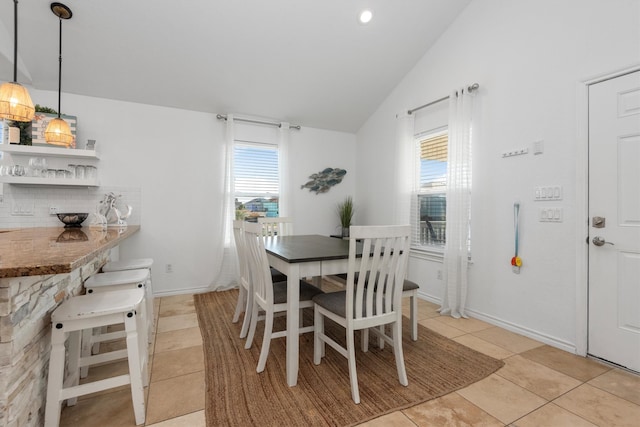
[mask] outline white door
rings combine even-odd
[[[588,354],[640,372],[640,71],[625,75],[589,86],[589,291],[589,321]]]

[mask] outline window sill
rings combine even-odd
[[[417,247],[410,248],[410,257],[423,260],[444,263],[444,250],[433,250],[425,249]],[[469,255],[468,260],[468,264],[472,266],[473,261]]]
[[[413,247],[410,251],[410,257],[429,261],[438,262],[442,263],[444,259],[444,251],[440,250],[431,249],[431,250],[424,248]]]

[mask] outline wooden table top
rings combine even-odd
[[[265,237],[265,248],[267,252],[289,263],[295,263],[343,259],[347,259],[349,255],[349,241],[321,235],[294,235],[290,236]]]
[[[98,230],[87,227],[76,228],[50,227],[26,228],[11,230],[0,230],[0,278],[53,274],[68,273],[85,264],[101,251],[115,247],[125,239],[140,230],[140,225],[130,225],[126,227],[109,227],[106,231]]]

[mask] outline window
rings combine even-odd
[[[416,150],[416,190],[412,197],[411,220],[413,227],[412,245],[417,248],[443,250],[445,242],[446,220],[446,185],[448,146],[448,134],[447,129],[420,134],[415,140]]]
[[[250,221],[257,221],[257,217],[279,217],[279,189],[278,146],[271,144],[236,141],[234,145],[234,189],[236,212],[236,218],[243,217]]]

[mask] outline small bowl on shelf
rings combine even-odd
[[[82,227],[82,222],[86,220],[88,216],[88,213],[57,213],[58,219],[65,224],[65,228],[73,228]]]

